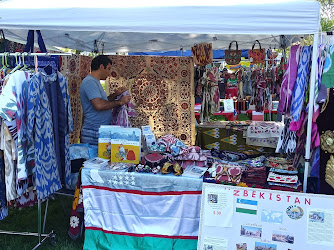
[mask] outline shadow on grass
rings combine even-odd
[[[56,195],[54,200],[50,199],[49,203],[45,229],[45,233],[49,234],[52,230],[56,233],[55,244],[51,244],[49,239],[40,247],[37,249],[55,249],[68,250],[83,249],[83,238],[80,238],[74,241],[68,236],[69,220],[71,213],[72,201],[72,197],[68,197]],[[1,221],[0,222],[0,230],[38,233],[37,213],[38,209],[37,204],[35,206],[18,210],[10,209],[8,217]],[[38,237],[32,236],[8,235],[0,234],[0,245],[2,250],[9,250],[17,249],[22,250],[31,249],[38,244]],[[46,202],[42,203],[42,223],[44,218],[44,213]]]

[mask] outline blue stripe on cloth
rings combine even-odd
[[[253,200],[239,199],[237,199],[237,203],[241,204],[256,205],[256,207],[258,202]]]

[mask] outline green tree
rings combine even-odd
[[[332,0],[317,0],[320,2],[321,6],[321,26],[323,31],[328,31],[333,30],[334,22],[334,1]]]

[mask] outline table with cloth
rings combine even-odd
[[[197,128],[196,145],[200,146],[203,149],[210,149],[215,148],[221,150],[227,150],[237,152],[248,150],[253,150],[259,147],[251,146],[246,144],[246,140],[244,137],[244,133],[247,129],[247,126],[230,126],[230,122],[225,121],[221,121],[217,122],[204,123],[200,124]]]
[[[85,236],[84,249],[183,249],[197,249],[197,242],[201,202],[202,179],[184,177],[171,174],[165,175],[159,174],[126,172],[84,167],[81,174],[83,197],[85,228]]]

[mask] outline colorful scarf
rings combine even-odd
[[[293,89],[293,92],[291,104],[291,108],[290,112],[294,120],[297,121],[300,119],[300,116],[304,105],[305,95],[309,80],[310,69],[311,61],[311,57],[312,47],[310,46],[304,46],[302,49],[302,53],[298,66],[298,72],[296,82]]]
[[[296,45],[291,47],[290,51],[290,55],[286,71],[285,72],[282,81],[279,104],[278,108],[279,112],[283,114],[289,110],[291,101],[292,93],[297,76],[297,72],[300,53],[301,50],[299,45]]]

